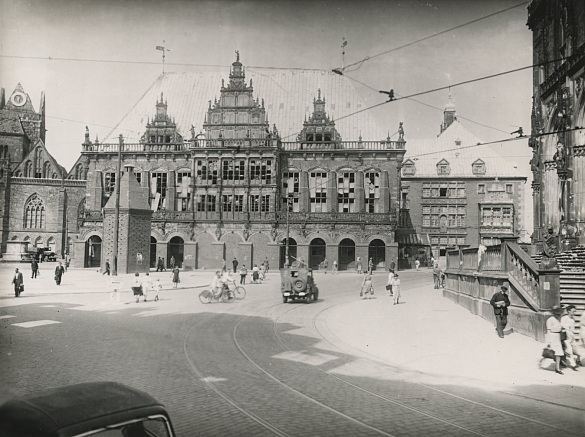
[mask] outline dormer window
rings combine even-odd
[[[450,165],[448,161],[444,159],[437,164],[437,174],[440,175],[449,175],[450,173]]]
[[[405,176],[414,176],[416,173],[416,168],[414,163],[412,160],[408,159],[403,163],[402,168],[402,175]]]
[[[486,172],[485,162],[480,159],[479,159],[472,163],[472,173],[475,175],[484,175]]]

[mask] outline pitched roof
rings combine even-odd
[[[411,159],[414,163],[416,170],[416,174],[406,178],[435,177],[451,178],[455,177],[519,177],[523,176],[515,163],[501,157],[495,156],[496,152],[487,145],[478,145],[481,141],[465,128],[459,121],[455,120],[439,137],[430,139],[412,139],[406,138],[406,152],[404,160]],[[485,174],[475,175],[472,171],[472,164],[480,158],[485,164]],[[449,164],[450,173],[446,175],[437,175],[437,164],[445,159]]]
[[[38,139],[31,148],[28,154],[24,157],[15,170],[20,170],[21,174],[25,174],[25,167],[28,160],[32,161],[37,147],[40,146],[42,149],[48,160],[52,166],[57,172],[60,179],[66,178],[67,174],[68,174],[66,169],[56,161],[56,159],[51,155],[43,141],[40,139]]]
[[[304,118],[313,112],[313,100],[317,95],[319,88],[326,101],[326,110],[329,116],[336,120],[336,127],[344,140],[357,140],[361,134],[364,140],[383,140],[387,135],[387,131],[379,127],[368,110],[337,121],[337,119],[367,107],[348,79],[328,71],[306,70],[276,70],[257,68],[246,68],[246,82],[253,81],[254,98],[264,99],[269,124],[275,124],[283,140],[294,141],[298,133],[302,130]],[[197,132],[201,131],[210,100],[219,97],[222,78],[228,81],[229,69],[224,67],[221,71],[210,71],[194,73],[166,73],[159,76],[153,84],[113,130],[105,137],[104,142],[117,142],[117,136],[122,132],[126,142],[138,142],[145,129],[146,123],[155,113],[155,104],[162,91],[168,104],[168,114],[175,119],[181,134],[187,139],[192,124]]]
[[[24,136],[26,135],[19,117],[17,113],[9,110],[0,110],[0,135],[4,134],[8,134]]]

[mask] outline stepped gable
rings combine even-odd
[[[315,90],[321,89],[322,94],[328,97],[328,114],[336,120],[336,129],[344,140],[357,140],[361,134],[364,141],[371,140],[379,141],[387,137],[387,130],[378,126],[369,110],[341,119],[345,116],[367,107],[354,88],[349,79],[328,71],[316,70],[278,70],[246,67],[246,76],[253,85],[254,95],[263,99],[267,120],[271,126],[276,125],[282,141],[294,141],[302,128],[301,121],[311,114]],[[225,77],[226,67],[219,70],[210,70],[194,73],[167,73],[159,76],[133,107],[103,141],[107,143],[117,143],[117,136],[122,133],[127,143],[138,143],[152,110],[152,102],[157,100],[162,91],[168,103],[168,112],[173,115],[179,132],[185,137],[193,125],[196,133],[202,130],[209,107],[209,101],[213,101],[218,97],[217,86]]]
[[[514,162],[495,156],[495,152],[487,145],[477,145],[481,141],[465,128],[456,118],[436,139],[409,139],[404,160],[411,159],[415,165],[417,178],[424,177],[443,177],[447,178],[460,177],[523,177]],[[437,174],[437,165],[441,160],[446,160],[451,170],[449,174],[441,176]],[[472,170],[472,165],[479,159],[485,163],[485,172],[480,175],[475,175]]]

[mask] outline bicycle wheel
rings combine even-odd
[[[203,290],[199,295],[199,298],[202,303],[207,304],[205,303],[210,303],[212,299],[212,295],[211,291],[206,289],[207,290]]]
[[[236,299],[241,300],[245,298],[246,296],[246,291],[244,287],[238,286],[233,290],[233,294],[234,293]]]
[[[234,292],[230,290],[225,290],[222,296],[222,301],[225,303],[232,303],[235,301],[235,297]]]

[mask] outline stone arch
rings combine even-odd
[[[93,268],[100,267],[101,265],[102,245],[103,239],[102,235],[96,231],[90,231],[86,236],[85,240],[84,261],[84,267],[89,268]]]
[[[355,268],[356,252],[356,238],[347,237],[339,240],[338,249],[338,270],[349,270]]]
[[[231,265],[230,262],[235,256],[239,261],[241,257],[239,244],[244,241],[243,237],[239,233],[235,231],[231,231],[223,234],[220,241],[224,242],[224,250],[226,265]]]
[[[154,228],[156,229],[151,229],[151,236],[155,237],[157,241],[159,241],[161,242],[165,240],[165,236],[158,230],[160,229]]]
[[[26,161],[24,168],[25,168],[24,173],[24,177],[30,178],[34,177],[34,172],[33,165],[32,161],[28,160],[29,161]]]
[[[266,258],[270,258],[269,253],[268,245],[272,240],[269,234],[264,232],[255,232],[249,236],[248,241],[252,243],[251,254],[251,266],[258,263],[258,267]]]
[[[16,235],[14,235],[11,239],[11,241],[18,241],[19,237]]]
[[[180,268],[183,266],[184,256],[184,249],[185,239],[179,235],[175,235],[168,239],[167,248],[167,256],[166,265],[168,266],[172,264],[170,261],[172,256],[174,257],[174,265]]]
[[[320,236],[317,236],[309,240],[309,254],[307,262],[308,266],[313,269],[318,269],[323,266],[323,262],[326,258],[326,251],[327,243],[325,239]]]
[[[384,269],[386,265],[386,244],[384,240],[380,238],[373,238],[368,244],[368,263],[371,258],[373,262],[373,269]]]
[[[49,179],[51,174],[51,164],[49,161],[45,161],[43,165],[43,178]]]
[[[289,264],[293,263],[297,257],[297,252],[298,242],[293,237],[289,236],[289,248],[288,252],[289,258]],[[283,268],[286,263],[286,236],[279,242],[280,246],[279,268]]]
[[[44,240],[42,236],[39,236],[35,239],[34,244],[35,248],[39,248],[44,247]]]

